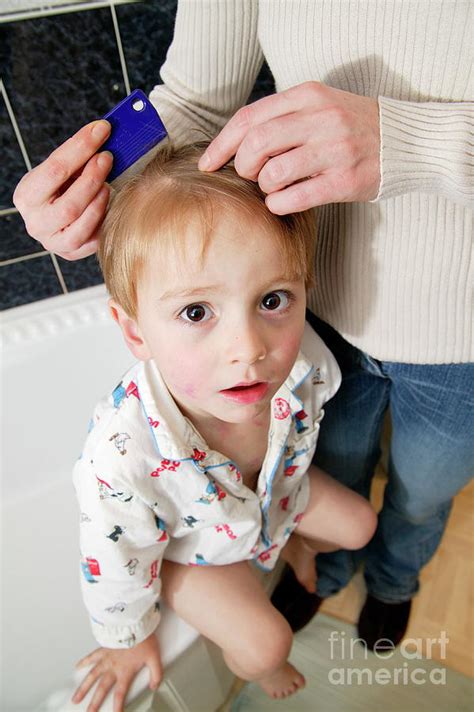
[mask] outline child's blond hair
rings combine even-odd
[[[234,213],[241,225],[245,219],[250,227],[257,224],[275,235],[275,248],[280,250],[288,271],[288,278],[304,278],[306,286],[311,286],[313,278],[316,226],[313,212],[309,211],[282,216],[277,216],[269,211],[264,202],[265,196],[255,182],[241,178],[231,164],[211,173],[198,171],[197,164],[208,143],[196,143],[177,149],[169,146],[158,152],[142,174],[133,177],[115,196],[103,226],[98,255],[100,264],[108,290],[113,299],[133,318],[137,318],[137,286],[142,271],[157,246],[163,250],[175,249],[184,255],[184,241],[179,240],[190,224],[200,225],[201,255],[203,259],[209,239],[221,216]]]

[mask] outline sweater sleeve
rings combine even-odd
[[[250,94],[263,61],[263,55],[258,40],[258,0],[180,0],[177,11],[173,40],[160,73],[164,83],[154,87],[149,97],[162,118],[172,140],[177,145],[213,137],[224,125],[237,109],[244,105]]]
[[[410,192],[436,193],[452,200],[469,206],[473,206],[474,188],[473,160],[474,156],[474,102],[448,103],[416,103],[379,97],[381,141],[381,183],[377,200],[398,196]]]
[[[80,537],[81,559],[81,582],[84,601],[90,617],[93,633],[100,645],[110,648],[125,648],[134,646],[149,636],[156,628],[160,619],[159,600],[161,585],[159,575],[162,558],[168,541],[165,523],[137,494],[133,492],[109,469],[105,480],[98,476],[91,461],[83,458],[76,465],[74,473],[74,483],[81,510]]]

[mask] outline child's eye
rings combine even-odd
[[[261,302],[262,307],[266,310],[271,311],[283,310],[289,306],[291,299],[290,295],[287,291],[283,290],[277,290],[279,291],[270,292],[264,296]]]
[[[181,311],[179,316],[188,322],[197,323],[208,320],[212,316],[212,312],[208,306],[201,304],[193,304],[186,307]]]

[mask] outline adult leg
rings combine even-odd
[[[176,613],[222,649],[228,667],[242,679],[257,681],[267,694],[273,697],[285,697],[305,685],[304,677],[287,661],[292,643],[292,632],[284,618],[271,604],[260,582],[247,561],[223,566],[187,566],[164,560],[162,568],[163,598]]]
[[[327,403],[314,459],[314,463],[338,481],[369,500],[373,475],[381,454],[380,441],[384,416],[389,403],[390,382],[380,370],[379,363],[352,346],[323,321],[313,318],[312,324],[336,357],[342,373],[342,382],[338,393]],[[318,577],[317,592],[321,598],[335,594],[349,583],[366,551],[341,549],[333,553],[321,553],[317,560]]]
[[[388,483],[385,490],[383,507],[380,513],[378,529],[368,548],[365,569],[365,576],[369,593],[379,601],[393,603],[409,601],[419,588],[419,572],[435,553],[445,529],[453,497],[471,479],[474,468],[473,432],[474,428],[474,403],[471,395],[474,372],[474,364],[426,365],[392,364],[383,364],[384,371],[392,381],[391,398],[392,433]]]
[[[381,641],[390,640],[395,646],[402,640],[408,624],[412,596],[419,590],[419,571],[431,558],[437,549],[446,525],[453,497],[471,478],[474,461],[472,439],[474,406],[470,397],[474,366],[467,364],[432,366],[386,363],[381,366],[392,382],[391,396],[392,434],[389,475],[377,531],[368,548],[365,576],[369,594],[360,615],[357,632],[370,649],[376,649]]]

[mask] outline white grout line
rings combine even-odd
[[[117,5],[128,4],[142,2],[142,0],[99,0],[96,2],[87,2],[75,3],[68,5],[51,6],[41,7],[35,10],[33,9],[16,12],[0,13],[0,24],[40,18],[57,15],[90,10],[108,8],[110,4]]]
[[[45,256],[49,254],[48,251],[43,251],[34,253],[2,261],[0,261],[0,267],[6,266],[17,263]]]
[[[9,116],[11,122],[21,151],[28,171],[31,170],[32,166],[17,122],[12,108],[5,88],[2,79],[0,79],[0,92],[3,96]]]
[[[15,207],[11,208],[0,209],[0,217],[6,216],[11,214],[15,214],[19,212],[18,211]]]
[[[63,291],[63,293],[67,294],[69,290],[68,290],[58,262],[57,259],[56,255],[52,253],[50,253],[51,258],[60,284]]]
[[[42,252],[35,253],[6,260],[0,262],[0,267],[4,267],[10,265],[19,263],[34,259],[39,257],[50,256],[58,279],[60,283],[63,293],[67,294],[69,291],[66,284],[59,265],[57,259],[56,255],[47,251],[40,251]]]
[[[114,4],[111,0],[110,7],[114,28],[118,51],[119,53],[123,77],[125,85],[126,93],[128,96],[130,93],[130,86],[126,62],[123,49],[121,38],[120,31]]]

